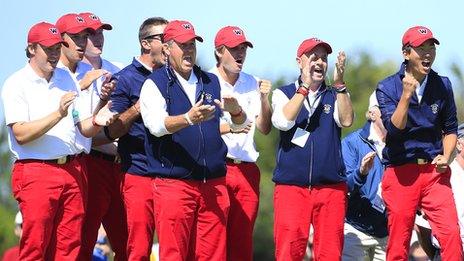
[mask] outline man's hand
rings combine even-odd
[[[79,82],[79,83],[81,90],[85,90],[90,87],[90,86],[92,83],[93,82],[105,74],[109,74],[110,73],[103,69],[99,69],[95,70],[91,70],[87,72],[84,76]]]
[[[303,65],[303,67],[301,73],[301,80],[304,85],[308,86],[308,88],[313,84],[312,77],[313,70],[312,69],[310,65],[311,61],[315,59],[315,55],[313,54],[311,54]]]
[[[110,110],[112,103],[110,100],[104,107],[100,109],[96,115],[95,114],[94,121],[95,123],[100,126],[107,126],[110,124],[117,118],[118,114]]]
[[[271,92],[272,86],[271,82],[268,80],[260,80],[258,84],[259,84],[259,89],[261,100],[266,100]]]
[[[249,122],[246,126],[240,129],[234,129],[229,125],[231,135],[232,134],[238,134],[243,133],[247,134],[250,130],[252,126],[252,122]]]
[[[60,101],[58,111],[61,117],[66,117],[68,113],[68,109],[71,104],[72,104],[76,97],[76,93],[74,92],[68,92],[62,96]]]
[[[334,77],[334,85],[343,85],[344,83],[345,64],[346,62],[346,54],[342,51],[338,53],[337,60],[335,64]]]
[[[437,172],[442,173],[446,172],[447,169],[449,165],[449,159],[447,158],[443,155],[437,155],[433,160],[431,163],[431,164],[435,165],[436,169]]]
[[[403,93],[407,95],[410,97],[412,96],[416,89],[419,84],[412,74],[406,73],[405,74],[405,75],[403,79],[402,78],[403,88]]]
[[[111,75],[109,72],[106,76],[106,78],[102,85],[100,96],[100,99],[104,101],[108,101],[112,92],[113,92],[116,86],[116,82],[117,82],[115,79],[111,80]]]
[[[215,110],[215,106],[211,105],[203,105],[203,99],[200,99],[188,112],[188,116],[192,123],[195,124],[212,119],[214,116]]]
[[[369,172],[373,166],[374,160],[376,155],[377,154],[373,151],[366,154],[361,161],[361,165],[359,169],[362,176],[366,176]]]
[[[242,109],[239,104],[236,98],[231,96],[226,96],[222,97],[222,102],[216,99],[214,101],[218,107],[219,106],[222,109],[220,110],[226,111],[232,114],[235,114],[240,113],[240,112]]]

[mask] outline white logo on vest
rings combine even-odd
[[[323,109],[324,113],[329,114],[331,110],[331,105],[329,104],[324,104],[324,108]]]
[[[438,105],[437,104],[434,104],[430,105],[430,106],[433,114],[437,114],[438,112]]]

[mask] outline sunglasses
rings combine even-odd
[[[163,34],[155,34],[142,38],[145,40],[150,40],[154,39],[162,41]]]

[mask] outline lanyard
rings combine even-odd
[[[310,120],[316,108],[313,108],[313,107],[317,102],[320,98],[322,94],[323,93],[318,91],[314,100],[313,104],[311,106],[311,103],[308,97],[309,96],[306,96],[306,100],[308,104],[309,108],[309,112],[308,121],[305,128],[306,130],[309,126],[310,122]]]

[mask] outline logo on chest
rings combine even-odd
[[[213,99],[212,94],[208,93],[204,93],[204,100],[207,101],[205,102],[209,104],[212,103]]]
[[[326,114],[329,114],[331,110],[331,105],[329,104],[324,104],[323,108],[323,112]]]
[[[440,107],[436,104],[434,104],[430,105],[430,106],[433,114],[437,114],[438,112],[438,108]]]

